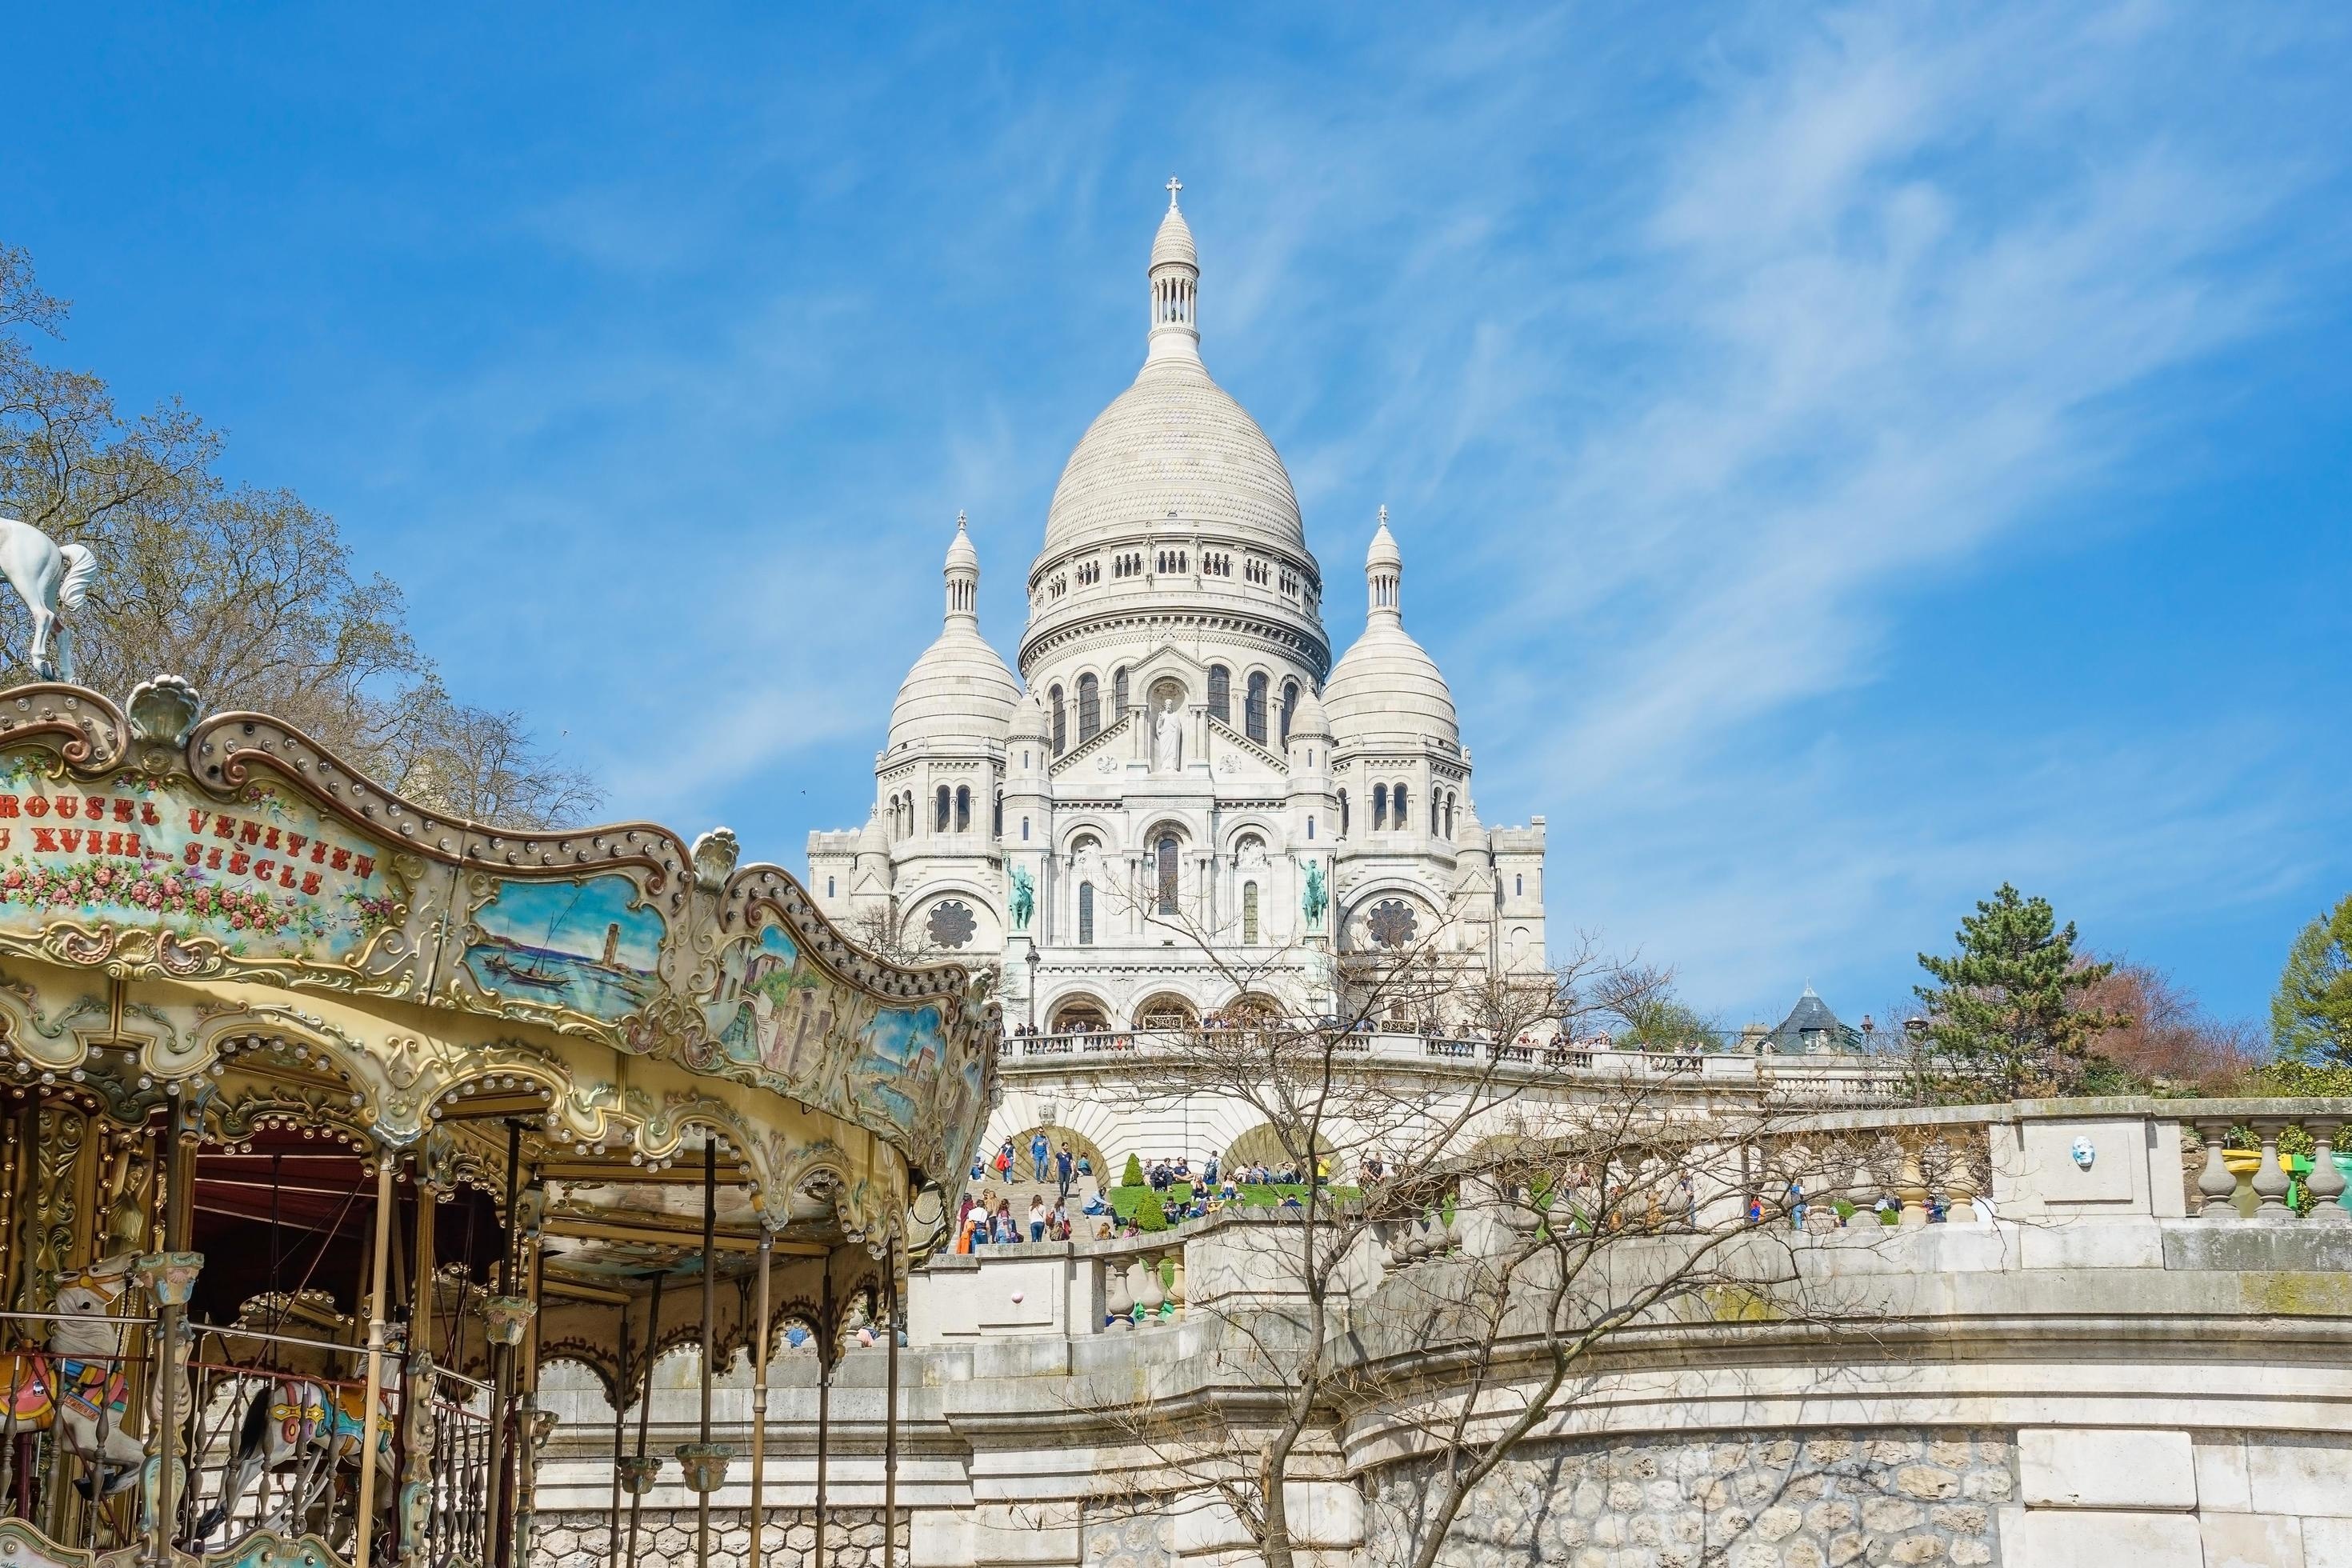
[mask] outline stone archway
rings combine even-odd
[[[1193,1029],[1199,1026],[1200,1019],[1198,1012],[1188,999],[1171,991],[1154,994],[1137,1005],[1133,1016],[1133,1026],[1138,1029]]]
[[[1261,1163],[1277,1174],[1293,1163],[1293,1156],[1286,1150],[1283,1139],[1272,1123],[1263,1123],[1240,1134],[1228,1145],[1220,1165],[1224,1180],[1234,1180],[1235,1172]],[[1344,1180],[1346,1173],[1343,1160],[1326,1140],[1317,1140],[1317,1149],[1331,1181]]]
[[[1046,1033],[1056,1035],[1081,1032],[1106,1032],[1110,1027],[1110,1012],[1104,1003],[1090,994],[1079,993],[1059,997],[1053,1003]]]

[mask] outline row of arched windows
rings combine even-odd
[[[1372,792],[1372,831],[1406,830],[1411,824],[1410,794],[1406,784],[1375,784]],[[1429,805],[1429,832],[1433,837],[1453,838],[1459,791],[1444,788],[1433,791]],[[1350,830],[1351,805],[1348,790],[1338,791],[1340,833],[1345,837]]]
[[[1270,678],[1263,671],[1253,671],[1247,679],[1244,708],[1244,731],[1247,738],[1261,744],[1268,743]],[[1212,665],[1208,676],[1208,710],[1213,719],[1231,724],[1231,671],[1223,665]],[[1286,680],[1282,689],[1277,743],[1286,744],[1300,689],[1297,680]]]
[[[1081,744],[1099,734],[1106,725],[1099,678],[1090,672],[1080,676],[1076,684],[1076,741]],[[1057,684],[1048,689],[1053,754],[1059,755],[1068,747],[1068,718],[1065,711],[1065,689]],[[1107,720],[1113,723],[1128,710],[1129,700],[1129,670],[1123,666],[1113,671],[1111,702]]]
[[[970,785],[949,786],[942,784],[933,794],[931,831],[938,833],[966,833],[972,830],[973,793]],[[910,837],[918,830],[917,795],[911,790],[893,794],[886,804],[890,837],[894,841]],[[999,838],[1003,835],[1003,791],[994,792],[990,829]]]

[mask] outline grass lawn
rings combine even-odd
[[[1178,1181],[1162,1194],[1156,1194],[1148,1186],[1118,1186],[1108,1189],[1108,1197],[1116,1216],[1123,1223],[1130,1221],[1144,1205],[1155,1199],[1190,1204],[1194,1191],[1192,1184]],[[1244,1184],[1237,1187],[1235,1202],[1245,1207],[1276,1207],[1287,1195],[1297,1195],[1304,1203],[1307,1189],[1304,1184]],[[1345,1202],[1360,1195],[1360,1189],[1350,1186],[1332,1186],[1326,1190],[1329,1197]]]

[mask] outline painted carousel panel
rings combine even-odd
[[[656,971],[667,922],[645,900],[636,883],[627,876],[614,874],[562,881],[499,879],[488,900],[474,910],[462,962],[478,988],[494,996],[557,1007],[609,1024],[639,1014],[658,988]]]
[[[252,782],[227,801],[207,795],[184,777],[124,773],[87,782],[54,778],[49,752],[22,750],[0,753],[0,932],[35,944],[61,921],[93,929],[147,929],[211,942],[231,959],[330,965],[350,962],[401,918],[401,890],[390,885],[388,858],[378,847],[327,817],[294,790],[273,781]]]

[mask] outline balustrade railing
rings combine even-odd
[[[2338,1157],[2335,1145],[2348,1117],[2341,1112],[2253,1111],[2246,1113],[2199,1115],[2191,1121],[2205,1152],[2195,1184],[2200,1198],[2199,1217],[2214,1222],[2309,1220],[2332,1225],[2352,1224],[2352,1207],[2347,1207],[2347,1187],[2352,1187],[2345,1168],[2352,1158]],[[2282,1155],[2283,1145],[2296,1135],[2310,1147],[2308,1156]]]
[[[1538,1079],[1687,1080],[1708,1087],[1748,1085],[1780,1099],[1847,1102],[1895,1101],[1911,1088],[1911,1068],[1898,1056],[1862,1054],[1777,1055],[1723,1050],[1664,1052],[1618,1049],[1600,1038],[1569,1042],[1529,1037],[1508,1041],[1435,1034],[1358,1030],[1323,1034],[1317,1044],[1350,1058],[1405,1061],[1490,1064],[1497,1070]],[[1042,1035],[1008,1035],[1000,1042],[1000,1054],[1010,1065],[1110,1065],[1136,1055],[1198,1050],[1249,1035],[1244,1030],[1133,1029]]]

